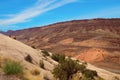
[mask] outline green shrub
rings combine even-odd
[[[87,69],[85,70],[84,70],[83,74],[86,78],[92,80],[90,79],[95,79],[93,78],[98,76],[97,72],[92,70]]]
[[[54,77],[57,79],[58,78],[60,80],[67,80],[67,72],[60,68],[62,67],[59,65],[58,65],[54,68],[53,73]]]
[[[50,56],[48,52],[44,50],[40,51],[43,53],[43,57],[44,56],[47,57],[45,56]]]
[[[43,60],[40,60],[39,65],[40,67],[44,69],[44,64]]]
[[[23,72],[23,68],[20,64],[19,62],[11,61],[6,61],[3,67],[3,72],[4,70],[5,74],[9,75],[12,74],[18,74]]]
[[[54,53],[51,57],[52,59],[60,63],[63,62],[64,62],[65,58],[65,55],[55,54]]]
[[[51,58],[56,61],[58,62],[59,60],[59,56],[56,54],[52,54]]]
[[[73,74],[77,74],[76,73],[81,71],[85,69],[86,67],[83,65],[79,64],[79,62],[75,60],[70,59],[72,58],[68,58],[64,60],[65,61],[59,64],[54,68],[53,73],[54,77],[59,79],[60,80],[68,80],[72,78]]]

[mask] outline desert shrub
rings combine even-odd
[[[68,58],[64,60],[65,61],[59,64],[54,68],[53,73],[54,77],[59,79],[60,80],[68,80],[72,78],[73,74],[75,74],[80,71],[84,70],[86,67],[83,65],[79,64],[79,62],[71,59],[72,58]]]
[[[36,47],[32,45],[31,47],[35,49],[36,49]]]
[[[58,65],[54,68],[53,73],[53,74],[55,78],[59,78],[59,80],[67,80],[67,72],[62,69],[60,65]]]
[[[44,56],[47,57],[45,56],[50,56],[48,52],[44,50],[40,51],[43,53],[43,57]]]
[[[59,58],[57,54],[52,54],[51,58],[56,61],[58,62],[59,60]]]
[[[44,69],[44,64],[43,60],[40,60],[39,65],[40,67]]]
[[[31,71],[31,74],[34,75],[39,75],[40,73],[41,72],[37,69],[35,69]]]
[[[63,62],[64,62],[65,58],[65,55],[55,54],[54,53],[51,57],[52,59],[60,63]]]
[[[32,63],[32,57],[28,54],[25,58],[25,60],[31,63]]]
[[[23,72],[23,68],[20,64],[19,62],[11,61],[6,61],[3,67],[3,72],[4,70],[5,74],[9,75],[12,74],[19,74]]]
[[[94,77],[98,76],[97,72],[92,70],[86,69],[85,71],[84,69],[83,75],[84,75],[86,79],[90,80],[94,80]]]
[[[113,79],[114,80],[120,80],[120,78],[118,76],[114,76]]]
[[[43,79],[46,80],[51,80],[46,76],[44,76]]]

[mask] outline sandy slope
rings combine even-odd
[[[48,62],[45,58],[45,57],[42,56],[40,51],[34,49],[20,42],[10,38],[1,34],[0,35],[0,57],[8,58],[14,60],[21,62],[22,65],[29,70],[37,69],[40,70],[42,76],[47,75],[51,77],[52,77],[51,72],[50,74],[50,70],[52,70],[54,65],[52,64],[52,60],[50,58]],[[40,60],[44,60],[43,61],[45,65],[45,69],[47,70],[45,70],[39,67],[39,62]],[[33,58],[32,59],[33,64],[28,62],[28,61],[25,60],[25,58],[28,54],[29,55]],[[51,62],[49,61],[51,60]]]

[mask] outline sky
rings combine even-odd
[[[38,27],[55,23],[60,22],[74,20],[88,19],[99,18],[120,18],[120,0],[0,0],[0,31],[15,30],[30,28],[34,27]]]

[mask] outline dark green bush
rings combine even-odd
[[[85,69],[83,73],[84,75],[87,79],[95,79],[93,78],[98,76],[97,72],[92,70],[86,69],[86,71]]]
[[[61,66],[62,65],[58,65],[54,68],[53,73],[53,74],[55,78],[59,78],[59,80],[67,80],[67,72],[62,69]]]
[[[18,74],[23,72],[23,68],[20,64],[19,62],[11,61],[6,61],[3,67],[3,72],[4,70],[5,74],[9,75],[12,74]]]
[[[45,56],[50,56],[48,52],[44,50],[40,51],[43,53],[43,57],[44,56],[47,57]]]
[[[43,60],[40,60],[39,65],[40,67],[44,69],[44,64]]]
[[[64,60],[65,61],[61,63],[54,68],[53,73],[54,77],[59,79],[60,80],[67,80],[71,79],[73,74],[75,74],[80,71],[84,70],[86,67],[83,65],[79,64],[79,62],[71,59],[72,58],[68,58]]]
[[[65,55],[60,54],[62,55],[58,54],[53,54],[51,57],[52,59],[60,63],[63,62],[64,62],[65,58]]]

